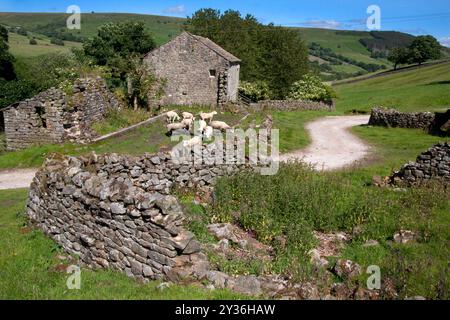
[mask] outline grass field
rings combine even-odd
[[[377,106],[392,107],[402,111],[427,111],[444,109],[450,107],[450,62],[432,66],[362,81],[357,83],[337,85],[334,87],[338,95],[337,104],[337,110],[343,112],[349,112],[353,110],[359,110],[369,112],[373,107]]]
[[[354,59],[361,62],[390,66],[390,63],[384,60],[370,58],[370,51],[358,41],[362,38],[372,38],[369,32],[364,32],[358,31],[354,32],[348,31],[344,33],[335,30],[312,28],[298,28],[299,32],[308,43],[315,42],[321,45],[322,47],[332,49],[334,53],[340,54],[346,57]]]
[[[69,53],[72,47],[79,48],[83,45],[81,43],[75,42],[66,41],[64,46],[55,45],[50,43],[50,40],[44,37],[36,38],[37,45],[29,45],[29,38],[15,33],[9,33],[9,42],[10,52],[16,57],[32,57],[50,53]]]

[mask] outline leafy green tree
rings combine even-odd
[[[8,80],[12,80],[16,78],[13,62],[14,62],[14,57],[9,53],[8,38],[8,32],[6,28],[0,25],[0,79]]]
[[[410,52],[409,53],[411,63],[417,63],[420,65],[424,62],[431,60],[439,59],[441,56],[441,46],[437,40],[431,35],[425,36],[419,36],[415,38],[409,47]]]
[[[4,26],[0,25],[0,41],[3,40],[4,42],[8,42],[9,38],[8,37],[8,31]]]
[[[142,60],[140,56],[135,55],[129,58],[129,67],[127,75],[128,79],[128,96],[129,104],[133,106],[134,110],[136,110],[140,107],[148,107],[148,97],[149,93],[153,88],[156,83],[156,79],[147,69]]]
[[[213,41],[242,60],[241,65],[241,76],[243,80],[251,81],[258,80],[258,59],[260,52],[258,48],[259,35],[262,25],[258,23],[257,19],[251,15],[242,16],[238,11],[228,10],[222,14],[219,10],[209,9],[201,9],[195,13],[190,17],[185,25],[186,30],[194,34],[206,37]]]
[[[307,50],[298,32],[286,28],[276,27],[272,25],[266,26],[259,23],[255,17],[251,15],[242,16],[238,11],[231,10],[225,11],[222,15],[220,11],[212,9],[201,9],[192,15],[188,20],[185,26],[186,30],[192,33],[209,38],[242,60],[241,65],[241,79],[248,82],[265,81],[269,86],[274,98],[281,98],[286,94],[289,86],[307,72],[308,68]]]
[[[389,52],[388,59],[388,60],[394,64],[394,70],[396,70],[399,64],[405,64],[409,62],[410,58],[410,51],[406,48],[394,48]]]
[[[308,53],[306,46],[297,31],[291,29],[269,25],[264,30],[261,34],[261,57],[259,61],[261,68],[260,79],[268,81],[274,99],[282,99],[286,97],[289,91],[289,87],[295,82],[302,78],[309,70]]]
[[[123,61],[119,63],[122,67],[124,59],[127,60],[131,55],[136,54],[142,55],[147,53],[156,46],[151,34],[145,30],[145,25],[141,22],[122,22],[118,23],[108,23],[99,27],[97,36],[89,39],[84,43],[83,48],[86,55],[92,57],[97,65],[108,65],[112,67],[116,66],[119,60]]]

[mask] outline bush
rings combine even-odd
[[[294,100],[319,101],[328,103],[332,103],[332,99],[336,97],[336,94],[333,89],[329,86],[323,83],[319,77],[310,74],[306,74],[308,75],[303,76],[302,80],[295,82],[290,89],[290,91],[287,98]]]
[[[37,45],[37,43],[36,39],[32,38],[31,40],[30,38],[29,44],[32,45]]]
[[[265,82],[263,81],[259,81],[251,82],[241,81],[240,84],[239,88],[239,92],[250,98],[251,100],[256,102],[262,100],[266,100],[270,99],[271,94],[270,93],[269,85]]]
[[[65,45],[63,40],[62,40],[58,38],[51,38],[50,43],[56,45],[63,46]]]

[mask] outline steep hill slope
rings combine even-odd
[[[392,107],[404,111],[429,111],[450,108],[450,62],[440,64],[431,66],[424,66],[409,71],[383,76],[354,83],[338,85],[334,87],[338,94],[337,107],[339,111],[349,112],[354,110],[370,112],[371,108],[377,106]]]

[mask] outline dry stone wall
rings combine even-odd
[[[417,157],[416,162],[411,162],[403,166],[400,171],[395,172],[390,178],[391,184],[398,185],[417,185],[432,180],[438,180],[446,184],[450,184],[450,142],[446,142],[444,143],[440,143],[435,145],[428,150]]]
[[[378,126],[394,127],[405,128],[410,128],[429,129],[433,122],[435,118],[434,113],[428,112],[406,113],[400,112],[394,109],[374,108],[371,113],[371,116],[369,121],[369,125]]]
[[[107,88],[104,80],[100,78],[76,79],[69,93],[57,88],[52,88],[24,101],[11,105],[3,110],[7,150],[14,150],[22,149],[35,144],[60,143],[66,141],[82,142],[90,140],[94,134],[91,129],[92,123],[101,120],[109,108],[119,108],[119,103]]]
[[[111,268],[123,271],[129,275],[141,280],[166,278],[175,280],[180,274],[187,276],[207,270],[209,266],[206,256],[200,252],[200,245],[192,233],[183,228],[184,214],[176,198],[169,194],[172,185],[210,187],[218,176],[231,174],[246,167],[246,165],[214,165],[194,163],[181,164],[173,159],[170,152],[136,157],[121,156],[114,154],[99,156],[93,153],[87,156],[78,158],[55,155],[47,160],[32,182],[27,205],[27,215],[48,235],[69,252],[80,256],[81,261],[88,266]]]
[[[290,100],[265,100],[250,104],[250,109],[256,112],[267,110],[291,111],[312,110],[320,110],[331,111],[335,109],[335,104],[328,104],[321,102],[312,101]]]

